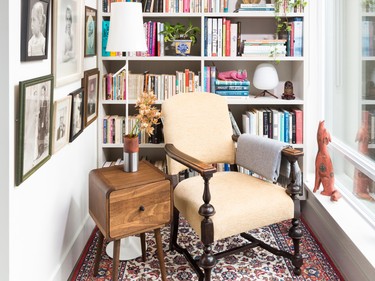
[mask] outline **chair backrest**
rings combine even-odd
[[[231,137],[233,133],[230,119],[228,111],[228,104],[224,97],[211,93],[199,93],[182,93],[174,96],[165,101],[162,105],[163,131],[165,143],[172,143],[178,149],[187,154],[207,163],[234,163],[235,157],[235,147]],[[167,157],[168,174],[175,174],[187,168],[186,167]]]

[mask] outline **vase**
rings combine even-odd
[[[175,47],[176,55],[186,56],[190,54],[191,48],[192,40],[176,40],[174,41]]]
[[[124,138],[124,165],[124,171],[127,172],[137,172],[138,170],[139,158],[139,143],[138,136],[134,137],[130,137],[127,134]]]

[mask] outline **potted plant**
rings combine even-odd
[[[197,38],[200,33],[200,28],[193,26],[190,21],[187,26],[178,22],[174,25],[168,22],[164,22],[164,30],[159,33],[164,36],[164,42],[170,42],[175,46],[176,54],[181,55],[189,55],[192,46],[197,42]]]

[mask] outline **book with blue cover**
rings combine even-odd
[[[108,40],[108,36],[109,32],[110,21],[108,20],[103,19],[102,22],[102,55],[103,57],[108,56],[110,56],[110,51],[109,53],[106,49]]]

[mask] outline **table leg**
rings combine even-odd
[[[113,281],[117,281],[118,279],[118,271],[119,263],[120,245],[120,239],[114,241],[113,256],[113,266],[112,271],[113,269],[112,275],[112,279]]]
[[[95,277],[98,273],[99,266],[102,252],[104,236],[103,235],[100,230],[99,232],[98,230],[99,234],[97,249],[95,260],[94,267],[94,271],[93,273]]]
[[[163,281],[166,281],[166,270],[164,260],[164,254],[163,250],[162,241],[161,237],[160,228],[158,228],[154,230],[157,248],[157,255],[159,260],[161,275]]]
[[[145,233],[141,233],[140,236],[141,242],[142,258],[143,262],[146,262],[146,244]]]

